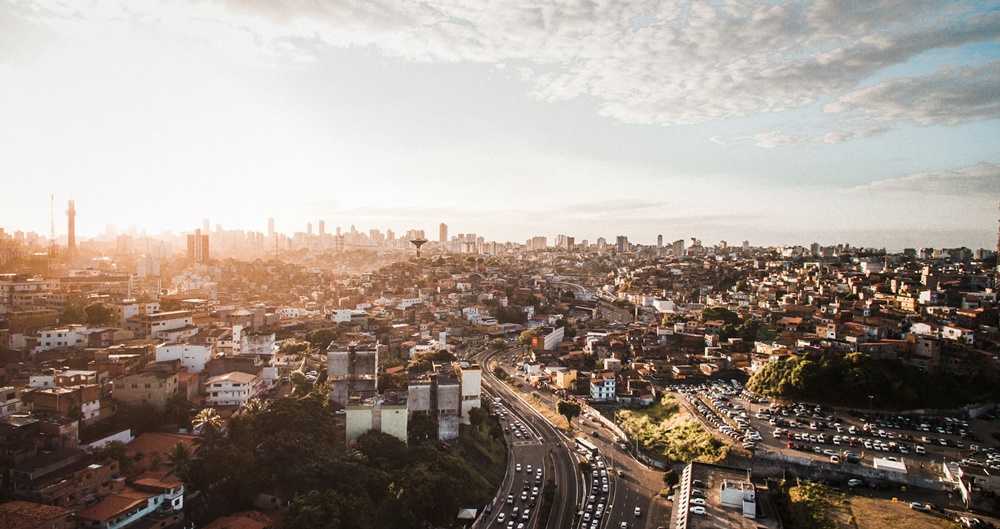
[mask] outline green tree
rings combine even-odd
[[[323,351],[328,347],[330,343],[338,338],[339,334],[335,328],[322,328],[311,331],[306,334],[306,340],[311,344],[313,348]]]
[[[192,421],[192,425],[199,433],[199,442],[204,446],[212,448],[222,435],[222,418],[218,414],[214,408],[205,408],[198,413]]]
[[[193,453],[184,442],[179,442],[173,445],[167,455],[167,466],[183,481],[189,484],[188,468],[193,457]]]
[[[671,488],[677,485],[680,480],[680,478],[675,469],[668,469],[663,475],[663,482],[666,486]]]
[[[425,412],[414,412],[409,419],[407,424],[408,438],[408,442],[410,446],[414,446],[420,443],[436,440],[438,432],[438,424],[434,417]]]
[[[582,408],[578,402],[562,399],[557,404],[557,412],[565,417],[570,428],[573,428],[572,421],[573,419],[581,414]]]
[[[508,344],[505,339],[500,338],[496,338],[490,342],[490,347],[495,351],[504,351],[508,349]]]
[[[700,321],[704,322],[716,320],[720,320],[727,324],[735,325],[739,325],[739,316],[734,312],[724,307],[718,306],[711,306],[703,309],[701,313]]]
[[[537,334],[537,330],[533,329],[527,329],[520,334],[517,342],[521,345],[527,346],[531,345],[533,339]]]
[[[280,346],[278,351],[280,354],[298,358],[309,352],[311,344],[307,341],[293,339],[291,340],[287,340]]]
[[[110,323],[113,317],[113,313],[110,308],[102,302],[93,302],[84,307],[84,311],[87,323],[93,325],[104,325]]]
[[[120,472],[125,475],[130,474],[133,467],[133,460],[128,454],[128,448],[126,444],[120,441],[115,440],[104,444],[98,447],[89,449],[87,455],[89,461],[93,463],[102,463],[108,459],[112,459],[118,462]]]
[[[470,409],[468,413],[470,422],[472,426],[478,429],[484,424],[485,424],[489,417],[489,413],[485,409],[481,407],[475,407]]]
[[[170,395],[165,403],[164,416],[167,423],[183,425],[181,426],[186,428],[190,420],[190,416],[191,404],[188,400],[186,395],[179,391]]]

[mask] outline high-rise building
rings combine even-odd
[[[663,246],[663,236],[662,234],[657,236],[657,247],[660,248]]]
[[[325,236],[325,221],[323,220],[319,220],[318,225],[318,235],[321,237]]]
[[[210,233],[210,219],[206,218],[203,221],[202,232],[206,234]]]
[[[73,200],[68,200],[68,208],[66,212],[68,223],[68,237],[67,259],[71,261],[75,258],[75,217],[76,213],[75,208],[75,204]]]
[[[209,234],[201,234],[201,229],[196,229],[194,234],[187,235],[187,259],[195,261],[206,261],[210,259],[209,246]]]
[[[439,229],[439,242],[443,243],[448,241],[448,227],[445,223],[441,223]]]
[[[272,216],[268,220],[268,229],[267,234],[269,239],[273,239],[275,235],[275,220]]]
[[[312,223],[307,223],[307,235],[311,236],[313,233],[313,227]]]
[[[619,253],[626,253],[629,249],[629,245],[627,236],[616,236],[616,251]]]

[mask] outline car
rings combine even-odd
[[[502,524],[504,521],[506,516],[505,513],[502,512],[497,516],[496,521],[498,524]]]
[[[702,491],[697,489],[693,489],[690,493],[690,496],[694,498],[706,498],[706,494]]]
[[[511,504],[513,503],[514,499],[514,498],[513,494],[508,494],[506,503]]]
[[[518,462],[515,466],[515,471],[517,472],[521,472],[522,468],[521,464],[519,463]]]
[[[848,480],[847,484],[851,487],[855,487],[860,486],[863,484],[862,480],[855,478],[853,478]]]
[[[917,502],[911,502],[909,505],[910,509],[925,512],[930,510],[924,504]]]
[[[702,498],[693,498],[689,500],[689,504],[692,505],[698,505],[703,506],[707,504],[706,499]]]
[[[635,517],[640,517],[642,513],[641,508],[638,506],[636,506],[634,510],[634,513]]]
[[[620,524],[620,529],[626,529],[628,528],[628,524],[626,521],[622,521]]]
[[[708,514],[707,513],[707,511],[705,507],[701,506],[694,506],[689,508],[689,512],[693,514],[702,515]]]
[[[703,481],[698,479],[694,479],[693,481],[692,479],[692,485],[693,487],[702,488],[707,488],[707,485]]]

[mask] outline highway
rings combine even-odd
[[[599,520],[597,527],[619,529],[624,521],[628,528],[656,527],[667,524],[669,512],[664,503],[652,500],[662,488],[662,472],[648,467],[635,459],[614,441],[615,434],[592,417],[578,419],[578,426],[573,435],[584,437],[598,448],[604,463],[607,467],[610,489],[608,494],[600,493],[601,477],[598,468],[598,483],[596,492],[592,490],[594,476],[586,476],[583,485],[576,485],[584,496],[578,496],[580,509],[586,512],[586,496],[594,494],[595,504],[606,503],[606,511]],[[534,407],[518,398],[519,409],[529,408],[532,415],[545,424],[559,442],[560,449],[555,452],[565,454],[567,468],[577,477],[576,455],[570,452],[576,449],[574,441],[558,435],[545,419],[537,415]],[[558,397],[544,391],[538,391],[538,406],[555,410]],[[505,401],[515,398],[513,389],[497,380],[490,371],[490,383],[503,388]],[[516,352],[511,351],[499,357],[507,368]],[[572,512],[566,525],[554,525],[550,523],[548,527],[559,528],[572,527]],[[591,519],[585,525],[579,519],[577,527],[594,527]],[[557,506],[574,503],[567,498],[557,501]],[[635,507],[640,507],[640,517],[635,516]],[[562,483],[561,475],[557,474],[557,483]],[[483,368],[485,381],[488,369]],[[605,502],[601,495],[608,497]],[[550,521],[554,521],[555,513]]]
[[[526,477],[528,463],[535,469],[542,463],[546,454],[551,456],[554,480],[557,486],[552,508],[546,529],[563,529],[572,526],[580,493],[580,481],[575,458],[563,442],[557,431],[513,390],[493,375],[489,362],[490,353],[484,352],[476,357],[482,368],[484,386],[490,394],[501,398],[508,413],[507,420],[501,421],[506,428],[513,422],[519,422],[529,434],[519,437],[512,431],[509,438],[511,453],[508,463],[512,468],[502,488],[502,504],[499,510],[512,511],[513,507],[521,507],[520,493],[523,489],[525,480],[534,480],[535,473],[530,478]],[[538,526],[533,515],[524,529]],[[515,494],[513,503],[507,505],[507,494]],[[495,523],[498,513],[495,507],[491,515]],[[549,475],[543,475],[542,484],[548,479]],[[522,470],[517,472],[516,464],[521,464]],[[498,527],[507,527],[506,521],[501,525],[493,524]],[[504,519],[509,518],[511,514],[505,514]]]

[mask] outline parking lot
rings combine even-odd
[[[993,439],[985,439],[974,433],[968,422],[958,417],[907,416],[884,413],[852,412],[801,402],[771,402],[752,394],[735,383],[713,382],[672,387],[718,435],[731,438],[733,442],[748,450],[767,450],[810,458],[849,469],[850,465],[872,465],[875,457],[904,462],[910,475],[932,478],[939,477],[942,461],[963,461],[968,464],[1000,469],[1000,455]]]

